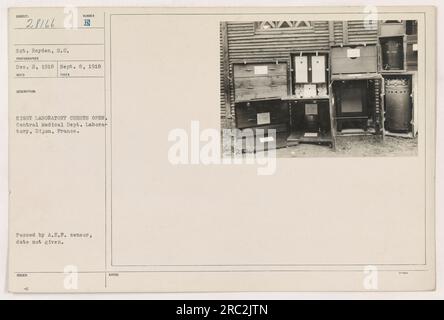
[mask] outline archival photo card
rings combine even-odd
[[[350,7],[198,8],[84,7],[9,8],[9,291],[18,293],[172,292],[395,291],[429,291],[435,289],[435,203],[436,13],[434,7]]]

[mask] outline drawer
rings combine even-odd
[[[377,49],[376,45],[369,45],[367,46],[355,46],[333,47],[331,53],[331,66],[333,74],[341,74],[364,73],[377,73]]]
[[[264,77],[250,77],[240,78],[235,81],[235,89],[246,89],[253,90],[257,87],[270,87],[287,86],[287,77],[282,75],[274,75],[276,76]]]
[[[237,128],[244,128],[281,123],[285,123],[289,122],[289,112],[288,103],[280,100],[275,100],[271,101],[261,101],[246,103],[237,103],[235,107],[236,125]]]
[[[244,152],[254,152],[269,150],[272,146],[271,141],[275,148],[279,148],[286,147],[287,143],[287,139],[289,134],[287,124],[283,123],[274,125],[262,126],[254,128],[250,128],[242,130],[237,134],[236,139],[242,139],[242,148]],[[264,130],[261,133],[262,137],[257,136],[258,132],[257,129]],[[274,136],[272,136],[270,130],[274,130]]]
[[[274,98],[278,98],[283,96],[287,96],[287,85],[275,85],[271,86],[254,86],[252,87],[235,89],[235,101],[242,101],[259,99]]]
[[[255,99],[272,98],[279,97],[287,95],[287,79],[286,75],[273,75],[275,76],[261,77],[251,77],[237,78],[234,84],[235,86],[235,101],[242,101]]]
[[[276,98],[286,96],[288,92],[287,73],[287,63],[249,63],[245,64],[233,64],[234,78],[234,92],[236,101],[243,101],[259,99]]]
[[[277,75],[287,75],[287,63],[281,63],[278,64],[274,63],[260,63],[256,64],[250,63],[245,64],[233,64],[234,79],[244,77],[265,77]]]

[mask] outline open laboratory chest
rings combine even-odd
[[[303,100],[295,100],[290,103],[291,117],[290,127],[291,131],[290,135],[287,140],[288,144],[292,145],[300,143],[311,143],[326,144],[332,147],[334,142],[331,129],[330,108],[329,99],[311,99]]]
[[[384,87],[384,82],[382,76],[378,74],[364,74],[360,75],[332,76],[333,100],[333,108],[335,116],[333,120],[337,135],[350,133],[351,134],[365,134],[370,133],[383,135],[384,119],[383,107],[384,103],[383,97]]]
[[[387,20],[380,24],[378,40],[380,49],[379,56],[379,71],[383,77],[385,89],[384,102],[384,128],[386,134],[413,138],[416,136],[415,115],[417,111],[415,107],[417,105],[415,96],[417,79],[416,80],[417,70],[417,21]]]
[[[265,61],[261,60],[259,61],[246,61],[233,64],[234,88],[235,106],[235,123],[237,130],[235,137],[238,144],[241,142],[243,151],[260,151],[267,150],[272,146],[277,148],[286,146],[286,140],[288,135],[289,119],[289,107],[288,102],[282,100],[281,96],[287,96],[288,92],[288,65],[286,60],[281,60]]]
[[[376,45],[354,45],[352,46],[342,46],[332,47],[332,77],[331,75],[333,125],[336,134],[364,134],[371,133],[383,135],[384,118],[383,105],[384,82],[382,77],[378,72],[378,57]]]
[[[276,148],[285,147],[288,134],[289,112],[289,107],[287,102],[280,99],[272,99],[270,100],[255,100],[236,103],[235,107],[236,121],[236,127],[239,129],[236,135],[236,140],[242,139],[243,151],[260,151],[267,150],[273,142]],[[252,148],[252,141],[254,141],[255,146]]]
[[[334,147],[334,138],[332,132],[332,128],[329,92],[329,56],[328,51],[301,51],[290,54],[291,72],[291,94],[283,99],[289,101],[290,121],[290,134],[287,141],[289,146],[300,143],[311,143],[326,144]]]

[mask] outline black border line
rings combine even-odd
[[[425,183],[425,262],[422,264],[337,264],[240,264],[214,265],[153,265],[131,264],[114,264],[113,249],[113,221],[112,188],[113,184],[112,179],[112,172],[113,168],[112,163],[112,77],[112,16],[168,16],[175,15],[184,16],[182,15],[201,16],[216,15],[220,16],[247,15],[290,15],[295,14],[299,15],[310,14],[322,14],[331,15],[337,13],[295,13],[291,12],[281,13],[249,13],[222,14],[216,13],[190,14],[186,13],[143,13],[139,14],[123,13],[109,14],[110,31],[109,35],[110,39],[110,59],[109,63],[110,69],[110,146],[111,153],[110,162],[111,178],[110,176],[111,190],[110,198],[111,204],[110,210],[111,220],[111,249],[110,253],[111,257],[111,267],[246,267],[251,266],[264,267],[268,266],[295,267],[306,267],[311,266],[316,267],[323,266],[327,267],[342,266],[346,267],[361,266],[427,266],[427,183]],[[426,28],[427,26],[427,19],[426,12],[377,12],[384,14],[422,14],[424,19],[424,24],[425,42],[427,38]],[[424,59],[425,78],[427,75],[427,65],[426,60],[427,56],[426,51],[427,47],[425,44]],[[427,162],[426,153],[427,145],[425,145],[425,182],[427,182]],[[236,270],[223,270],[222,272],[241,272]],[[242,272],[258,272],[255,270],[244,270]],[[427,105],[427,95],[424,94],[425,105]],[[346,14],[355,15],[363,15],[360,13],[348,13]],[[425,129],[427,126],[427,117],[425,114]],[[166,272],[164,271],[145,271],[148,272]],[[424,130],[424,136],[426,142],[426,130]],[[201,270],[195,272],[205,272]],[[327,21],[336,21],[335,19]],[[304,270],[308,272],[313,270]],[[185,272],[183,271],[175,271],[178,272]]]
[[[320,272],[326,273],[331,272],[343,273],[350,272],[361,273],[364,271],[361,269],[352,269],[348,270],[338,269],[330,269],[332,270],[323,269],[317,270],[313,269],[309,270],[285,269],[259,269],[257,270],[165,270],[161,271],[155,270],[129,270],[99,271],[78,271],[77,274],[106,274],[106,275],[118,273],[120,274],[131,273],[202,273],[223,273],[227,272],[232,273],[242,273],[255,272],[259,273],[272,272]],[[429,272],[429,269],[419,269],[385,270],[379,270],[378,268],[377,272],[392,272],[396,273],[403,272]],[[36,272],[13,272],[17,275],[22,274],[27,274],[31,275],[36,274],[49,274],[53,275],[66,273],[59,271],[38,271]]]
[[[104,165],[104,178],[105,182],[104,199],[105,202],[104,213],[105,222],[104,227],[104,268],[105,272],[104,279],[104,285],[106,289],[108,286],[107,278],[108,279],[107,273],[108,261],[107,263],[108,256],[107,247],[108,235],[107,202],[107,152],[106,133],[108,129],[106,125],[105,125],[104,136],[104,142],[105,140],[104,149],[105,162]],[[106,73],[107,69],[106,58],[106,12],[104,9],[103,16],[103,50],[104,54],[103,58],[104,70],[104,108],[105,124],[107,124],[108,123],[106,115],[107,111],[107,81]]]
[[[319,272],[323,273],[330,272],[340,272],[344,273],[351,272],[362,272],[362,269],[356,270],[332,270],[334,269],[316,270],[311,269],[305,270],[261,270],[226,270],[222,271],[214,270],[169,270],[161,271],[139,270],[120,271],[114,270],[109,273],[151,273],[155,272],[160,273],[246,273],[250,272],[254,273],[269,272]],[[105,242],[105,271],[80,271],[79,274],[104,274],[105,278],[105,288],[107,288],[108,268],[108,254],[107,250],[108,246],[108,232],[107,191],[107,167],[107,131],[105,127]],[[110,14],[110,23],[109,27],[110,31],[110,43],[109,47],[110,65],[110,114],[112,120],[112,70],[111,63],[112,59],[111,40],[111,17],[114,15],[218,15],[220,16],[227,15],[231,16],[236,15],[270,15],[270,13],[239,13],[221,14],[217,13],[197,14],[184,14],[159,13],[155,14]],[[425,264],[421,266],[427,265],[427,199],[427,145],[426,132],[425,134],[425,148],[425,201]],[[427,50],[427,12],[379,12],[390,14],[422,14],[424,19],[425,39],[424,38],[425,50]],[[111,200],[111,243],[111,266],[113,266],[112,259],[112,244],[113,240],[112,233],[112,158],[111,160]],[[429,272],[432,270],[426,269],[416,270],[377,270],[381,272]],[[64,273],[62,272],[15,272],[16,275],[21,273],[28,274],[47,274],[56,275]],[[107,118],[107,108],[106,75],[105,78],[105,118]],[[424,71],[425,79],[427,79],[427,74],[426,51],[425,51],[424,62]],[[273,15],[304,14],[311,14],[309,13],[273,13]],[[318,15],[323,14],[331,15],[337,13],[313,13]],[[104,30],[106,25],[105,21],[106,11],[104,10]],[[427,96],[425,93],[424,98],[425,105],[427,105]],[[427,128],[427,112],[425,115],[425,125]],[[104,42],[104,51],[106,55],[106,47]],[[402,266],[400,265],[393,265],[388,264],[387,266]],[[352,265],[335,265],[338,266],[354,266]],[[318,265],[321,266],[335,266],[333,265]],[[351,12],[346,14],[360,14]],[[109,129],[112,137],[112,128]],[[313,265],[299,265],[302,266],[315,266]],[[112,155],[112,142],[111,144],[111,157]],[[106,38],[106,30],[103,37]],[[418,266],[416,265],[406,265],[404,266]],[[106,56],[104,57],[106,66]]]

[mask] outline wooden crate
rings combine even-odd
[[[378,57],[377,46],[372,44],[373,45],[343,46],[334,46],[331,50],[331,70],[332,74],[349,74],[372,73],[376,73],[378,69],[377,66]]]
[[[387,37],[392,36],[403,36],[406,32],[406,21],[396,20],[384,20],[379,23],[379,36]]]

